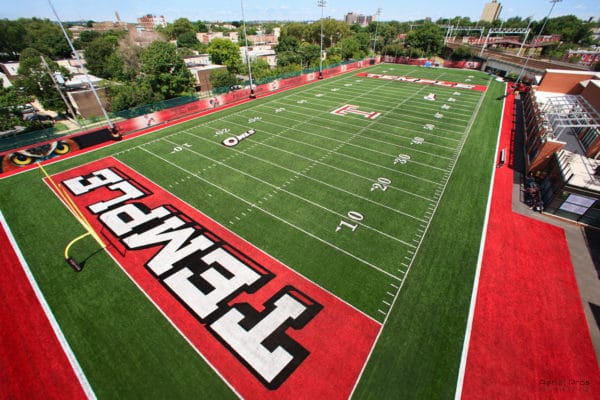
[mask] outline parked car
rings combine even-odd
[[[26,118],[26,120],[31,121],[42,122],[48,122],[54,124],[55,122],[54,118],[49,115],[44,114],[34,113]]]

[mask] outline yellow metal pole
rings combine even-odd
[[[94,230],[92,226],[87,222],[83,214],[76,205],[65,190],[58,185],[50,176],[39,162],[37,164],[39,168],[43,173],[57,193],[57,194],[63,201],[67,207],[75,216],[82,226],[86,229],[87,233],[86,235],[90,235],[94,238],[101,248],[106,248],[106,245],[99,236]]]

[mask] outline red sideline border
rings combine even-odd
[[[600,378],[595,354],[586,322],[563,229],[513,212],[512,201],[513,170],[509,164],[495,168],[484,247],[475,281],[469,323],[466,336],[456,394],[457,399],[557,398],[564,399],[593,399],[599,390]],[[514,127],[514,96],[509,87],[505,101],[498,149],[510,149]]]
[[[31,399],[64,399],[72,400],[97,398],[91,387],[42,294],[14,238],[2,213],[0,211],[0,241],[4,250],[0,253],[0,263],[4,267],[0,277],[0,291],[3,300],[0,304],[0,315],[3,327],[0,333],[0,358],[2,366],[0,373],[0,398]]]

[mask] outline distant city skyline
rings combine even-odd
[[[240,0],[222,0],[211,2],[204,1],[178,0],[161,1],[151,0],[138,1],[104,0],[51,0],[61,20],[66,21],[86,20],[103,21],[116,21],[115,12],[119,13],[121,20],[127,22],[136,22],[137,18],[147,14],[163,15],[168,22],[185,17],[192,21],[238,21],[242,19]],[[381,0],[374,2],[354,0],[327,0],[323,16],[341,20],[349,12],[366,15],[375,15],[377,8],[382,8],[381,21],[406,21],[430,18],[434,21],[440,18],[467,17],[476,22],[481,15],[484,6],[489,0],[467,0],[456,2],[433,0],[423,3],[416,3],[393,0]],[[243,0],[246,20],[306,21],[319,19],[322,13],[315,0],[301,0],[292,3],[280,0]],[[12,19],[33,17],[55,19],[47,0],[30,0],[26,2],[11,2],[0,8],[0,19]],[[533,0],[529,1],[507,0],[498,2],[502,5],[500,20],[518,16],[524,18],[532,15],[534,20],[540,20],[546,16],[551,6],[549,0]],[[563,0],[554,7],[552,17],[571,14],[585,20],[591,17],[597,20],[600,16],[600,3],[596,0]]]

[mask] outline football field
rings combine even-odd
[[[72,246],[70,255],[86,265],[79,274],[65,264],[62,253],[69,242],[85,231],[37,169],[0,180],[0,209],[97,398],[254,398],[450,398],[454,397],[495,156],[504,85],[482,72],[381,64],[261,98],[45,166],[49,174],[63,187],[108,247],[104,252],[90,236]]]

